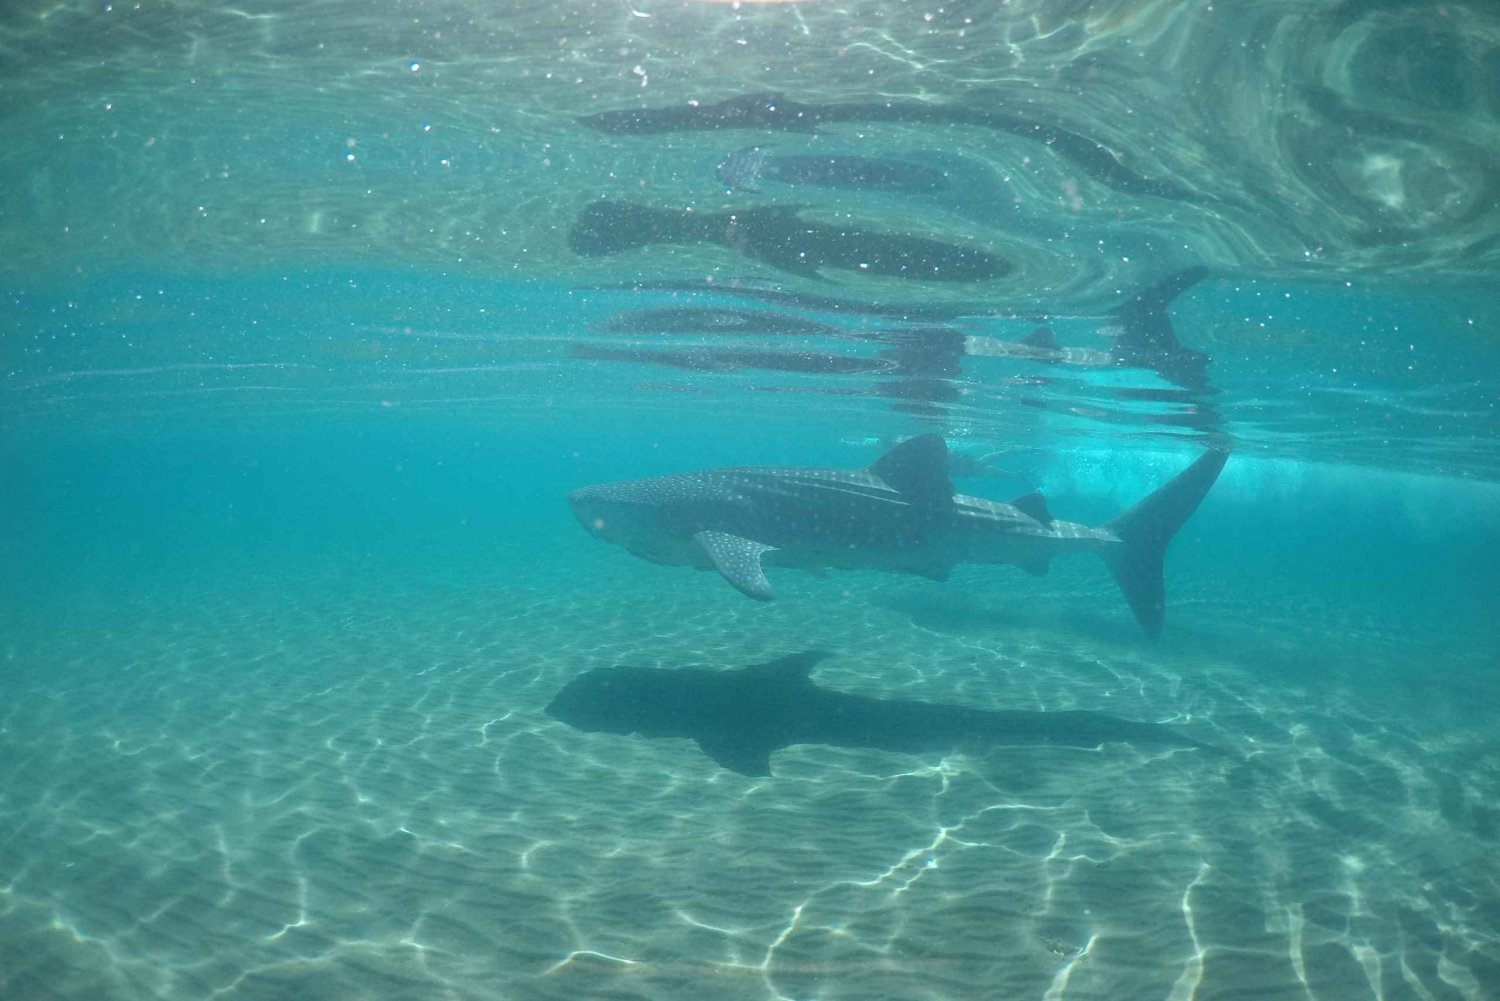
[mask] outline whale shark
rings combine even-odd
[[[613,667],[589,670],[569,681],[544,709],[549,716],[582,731],[654,738],[689,738],[721,767],[752,777],[771,776],[771,753],[793,745],[812,744],[908,753],[981,751],[992,747],[1044,745],[1094,749],[1108,743],[1215,751],[1213,747],[1193,741],[1169,725],[1135,722],[1092,711],[1003,711],[911,700],[881,699],[841,692],[814,684],[809,674],[829,654],[813,650],[738,669]]]
[[[957,564],[1013,564],[1034,575],[1045,574],[1053,557],[1091,551],[1102,557],[1143,630],[1152,640],[1160,636],[1165,612],[1164,559],[1168,543],[1205,497],[1227,461],[1227,452],[1207,450],[1181,473],[1124,513],[1096,528],[1053,518],[1042,495],[1033,491],[1006,503],[955,493],[948,471],[948,449],[940,434],[924,434],[898,444],[865,470],[758,467],[729,468],[586,486],[567,496],[575,517],[593,535],[654,563],[715,571],[746,596],[765,602],[774,596],[765,567],[793,567],[819,574],[828,569],[875,570],[946,580]]]

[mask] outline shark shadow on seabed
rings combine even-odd
[[[1224,753],[1187,737],[1176,726],[1131,721],[1091,711],[1037,711],[990,710],[921,701],[884,699],[845,693],[814,685],[810,672],[829,654],[813,650],[730,671],[698,667],[663,669],[622,666],[589,670],[570,681],[544,709],[552,718],[585,732],[691,739],[720,766],[746,776],[770,776],[773,751],[802,744],[908,753],[978,752],[997,747],[1039,745],[1094,749],[1110,744]]]

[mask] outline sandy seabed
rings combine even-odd
[[[1251,610],[1187,572],[1174,581],[1168,633],[1159,647],[1142,642],[1096,566],[1037,580],[994,570],[964,572],[947,585],[873,577],[777,575],[778,602],[752,604],[707,574],[645,566],[599,546],[565,564],[438,568],[331,573],[273,565],[28,615],[6,642],[7,689],[0,716],[0,996],[7,998],[279,998],[948,999],[1488,999],[1500,983],[1500,758],[1491,732],[1496,697],[1482,657],[1451,647],[1416,663],[1421,646],[1345,620],[1336,635],[1301,626],[1297,604]],[[1169,726],[1226,754],[1108,744],[1094,749],[1018,746],[944,757],[801,744],[776,753],[769,779],[723,771],[690,741],[581,733],[541,712],[559,688],[584,669],[617,665],[740,667],[813,648],[831,653],[813,675],[819,686],[874,696],[1023,710],[1088,709]]]

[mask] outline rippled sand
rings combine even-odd
[[[0,994],[8,998],[978,998],[1485,998],[1500,978],[1500,882],[1490,859],[1500,820],[1492,683],[1479,684],[1483,662],[1458,650],[1426,655],[1440,686],[1410,669],[1418,640],[1379,634],[1324,636],[1293,608],[1261,609],[1264,635],[1250,643],[1244,595],[1181,570],[1165,643],[1143,645],[1094,565],[1071,566],[1040,582],[989,570],[947,584],[782,574],[773,605],[751,604],[708,575],[643,566],[603,547],[574,547],[556,569],[528,556],[486,571],[369,565],[341,574],[221,564],[217,576],[37,613],[5,640],[8,677],[0,735]],[[1028,746],[944,758],[801,745],[775,754],[772,778],[750,779],[720,769],[690,742],[580,733],[541,714],[550,696],[582,669],[619,664],[739,666],[814,647],[834,652],[815,672],[818,685],[863,694],[1032,710],[1084,708],[1173,725],[1226,754],[1107,745],[1090,751]]]

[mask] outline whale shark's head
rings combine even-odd
[[[585,487],[572,491],[568,496],[568,503],[575,517],[592,535],[604,541],[624,545],[651,529],[658,501],[649,481],[626,481]]]
[[[619,667],[589,670],[570,681],[544,709],[548,715],[579,730],[597,733],[667,735],[676,731],[673,721],[674,683],[680,679],[675,672],[639,668]]]
[[[655,562],[670,565],[707,565],[705,553],[691,539],[702,519],[704,503],[713,501],[722,491],[701,474],[687,474],[607,483],[581,488],[569,493],[568,502],[577,520],[596,538],[625,548],[633,554]]]

